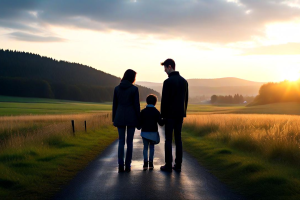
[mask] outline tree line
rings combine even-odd
[[[76,63],[72,63],[64,61],[58,61],[54,59],[30,53],[7,50],[0,50],[0,95],[29,97],[48,98],[82,101],[101,102],[108,101],[112,101],[114,87],[120,83],[120,78],[114,76],[95,69],[91,67]],[[138,86],[141,100],[145,100],[147,95],[151,93],[160,97],[159,93],[146,87]]]
[[[229,104],[240,104],[244,103],[244,97],[242,95],[236,94],[234,96],[230,95],[226,96],[219,95],[219,96],[216,95],[212,95],[211,98],[211,103],[214,104],[220,103]]]
[[[259,91],[259,95],[256,97],[251,105],[258,105],[274,103],[287,102],[300,102],[300,80],[296,81],[290,81],[284,80],[286,81],[275,83],[269,83],[262,85]]]

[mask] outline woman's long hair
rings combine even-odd
[[[134,70],[130,69],[129,69],[127,70],[126,70],[122,79],[121,80],[121,81],[126,80],[127,80],[133,84],[135,82],[136,74],[137,74]]]

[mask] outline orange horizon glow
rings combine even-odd
[[[12,29],[0,27],[0,34],[1,48],[35,53],[40,55],[82,64],[87,65],[118,77],[122,77],[126,69],[134,69],[137,73],[137,81],[159,82],[163,82],[167,77],[159,63],[168,58],[173,58],[176,63],[176,68],[182,76],[188,79],[209,79],[227,77],[234,77],[252,81],[263,82],[279,82],[284,80],[295,81],[300,78],[300,72],[299,68],[300,62],[300,18],[288,21],[280,21],[269,22],[261,31],[262,35],[254,36],[245,41],[234,41],[230,43],[219,43],[204,40],[200,42],[197,37],[194,41],[183,37],[177,37],[171,34],[170,37],[163,37],[159,35],[121,31],[110,29],[97,30],[80,28],[71,26],[62,26],[49,24],[44,28],[53,35],[63,39],[61,42],[47,42],[27,41],[19,40],[8,35],[14,31]],[[32,34],[41,37],[46,36],[36,32]],[[228,2],[239,3],[239,1],[233,0],[228,0]],[[247,15],[254,15],[256,12],[248,12]],[[33,28],[37,28],[38,24],[33,24]],[[33,16],[37,17],[37,13],[32,12]]]

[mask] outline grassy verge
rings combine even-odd
[[[107,125],[98,130],[76,133],[76,137],[63,137],[55,135],[47,138],[41,145],[25,146],[21,148],[10,148],[3,150],[0,154],[0,199],[49,199],[59,190],[61,186],[67,183],[79,170],[83,168],[117,138],[117,134],[113,126]]]
[[[300,199],[300,172],[298,168],[280,161],[266,159],[256,153],[246,152],[222,142],[222,141],[211,138],[206,135],[200,135],[195,131],[185,128],[184,128],[182,136],[184,149],[198,160],[203,165],[222,181],[239,193],[245,196],[249,199],[280,200],[285,200],[289,199],[293,200]]]

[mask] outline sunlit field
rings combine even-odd
[[[85,120],[87,125],[87,130],[91,130],[91,131],[99,129],[100,127],[107,126],[111,124],[111,114],[107,113],[102,113],[98,114],[78,114],[56,115],[42,115],[20,116],[4,116],[0,117],[0,149],[10,148],[11,147],[15,148],[19,148],[27,145],[44,144],[43,141],[54,137],[69,137],[73,136],[73,131],[72,127],[71,120],[74,120],[75,128],[75,133],[85,131]]]
[[[297,189],[300,183],[300,174],[297,170],[300,166],[300,103],[278,103],[248,107],[244,105],[227,105],[189,104],[187,116],[184,121],[183,132],[182,136],[184,149],[196,158],[223,181],[238,191],[253,199],[273,199],[277,196],[299,198],[300,193]],[[38,199],[42,196],[49,198],[56,193],[59,187],[68,181],[89,162],[102,152],[107,146],[117,139],[118,135],[116,130],[112,125],[111,113],[112,103],[93,103],[59,100],[31,98],[7,97],[0,97],[0,197],[12,197],[10,199],[21,199],[25,196],[34,199]],[[71,120],[75,120],[75,135],[72,130]],[[142,100],[141,109],[145,108],[146,103]],[[160,101],[155,107],[160,111]],[[85,120],[87,127],[87,132],[85,132]]]
[[[244,151],[256,153],[263,156],[268,159],[275,159],[288,162],[295,165],[300,166],[300,116],[278,115],[253,115],[249,114],[247,115],[227,114],[225,115],[199,115],[195,116],[191,115],[184,121],[184,126],[186,130],[190,130],[196,136],[205,136],[212,139],[218,140]]]
[[[117,139],[117,133],[111,122],[111,113],[101,113],[49,115],[6,116],[0,117],[0,199],[48,199],[57,192],[60,187],[68,182],[77,172],[83,168],[109,145]],[[71,120],[75,120],[75,135],[73,132]],[[86,121],[87,131],[85,129],[84,121]]]
[[[300,163],[300,116],[284,115],[244,114],[214,114],[212,115],[189,115],[184,121],[183,134],[182,136],[184,149],[196,158],[200,163],[204,165],[223,181],[250,199],[300,199],[300,175],[299,171]]]

